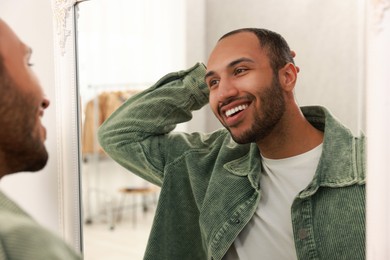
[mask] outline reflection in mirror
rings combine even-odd
[[[80,96],[82,165],[81,170],[84,224],[84,251],[85,259],[107,259],[105,251],[112,250],[109,259],[142,259],[158,195],[158,188],[129,173],[104,154],[96,139],[96,130],[105,119],[129,97],[150,85],[161,75],[183,67],[184,39],[184,30],[178,14],[182,13],[180,1],[142,1],[110,0],[108,1],[89,1],[78,4],[77,39],[78,86]]]
[[[231,30],[242,27],[259,27],[271,29],[283,35],[297,54],[296,62],[300,69],[296,93],[299,105],[321,104],[327,107],[357,135],[363,129],[362,116],[363,106],[361,96],[363,85],[363,13],[364,1],[328,1],[306,0],[297,2],[292,6],[288,0],[280,0],[279,4],[255,0],[245,2],[220,0],[210,1],[186,0],[170,0],[164,1],[92,0],[78,4],[77,34],[78,86],[81,104],[81,114],[82,180],[84,235],[84,259],[142,259],[160,190],[117,165],[103,153],[96,140],[96,129],[120,104],[130,96],[146,88],[167,73],[187,68],[198,61],[207,62],[207,56],[220,36]],[[192,121],[179,126],[177,130],[194,131],[212,131],[221,126],[206,106],[196,113]]]

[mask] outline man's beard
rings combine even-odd
[[[48,158],[48,153],[40,137],[40,133],[37,130],[37,108],[32,101],[33,97],[21,92],[20,89],[8,75],[0,81],[2,94],[0,98],[0,124],[2,128],[0,132],[0,148],[10,173],[25,171],[37,171],[41,169],[46,165]]]
[[[267,137],[272,131],[282,117],[285,111],[286,107],[281,86],[277,76],[275,74],[272,81],[270,86],[264,90],[260,97],[261,107],[259,111],[255,111],[253,117],[253,121],[251,127],[245,131],[239,134],[233,135],[229,128],[228,129],[231,134],[234,141],[238,143],[243,144],[260,141]]]

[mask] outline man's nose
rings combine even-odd
[[[224,102],[229,99],[238,95],[238,90],[234,84],[227,80],[220,80],[218,88],[218,98],[219,102]]]

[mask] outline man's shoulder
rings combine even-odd
[[[81,259],[79,255],[74,251],[58,236],[38,223],[30,216],[22,212],[17,212],[8,209],[0,205],[0,232],[0,256],[4,255],[8,258],[27,259]]]
[[[0,227],[0,236],[6,235],[9,233],[11,233],[23,231],[24,232],[27,228],[30,232],[32,231],[36,231],[41,228],[35,220],[26,213],[21,210],[10,207],[8,205],[0,204],[0,223],[4,223]]]

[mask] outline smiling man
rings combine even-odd
[[[155,184],[162,187],[154,223],[145,255],[145,259],[334,259],[365,259],[365,195],[364,138],[354,136],[323,107],[299,107],[294,96],[298,70],[293,61],[293,53],[284,39],[278,34],[268,30],[247,28],[230,32],[219,40],[209,57],[206,69],[201,63],[188,70],[169,74],[147,90],[131,98],[100,127],[99,138],[102,146],[109,155],[124,167]],[[208,102],[215,115],[225,128],[211,133],[178,133],[173,131],[175,125],[191,119],[193,110],[199,109]]]
[[[49,101],[44,94],[37,78],[31,67],[30,60],[33,51],[22,42],[7,24],[0,18],[0,150],[0,177],[20,172],[34,172],[42,169],[47,164],[48,156],[44,143],[46,139],[46,131],[41,122],[44,111],[49,105]],[[22,260],[61,259],[65,260],[80,259],[82,258],[68,245],[57,236],[41,226],[13,201],[0,191],[0,259],[18,259]]]

